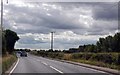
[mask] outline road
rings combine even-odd
[[[28,53],[28,57],[19,57],[19,61],[17,65],[12,73],[57,73],[61,74],[70,73],[79,73],[77,74],[82,73],[89,73],[100,74],[102,75],[106,72],[99,71],[97,70],[84,67],[72,64],[58,61],[45,58],[36,56],[29,54]]]

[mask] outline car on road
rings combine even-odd
[[[21,54],[21,51],[17,51],[16,53]]]
[[[27,57],[27,52],[25,51],[21,51],[20,56],[23,57]]]

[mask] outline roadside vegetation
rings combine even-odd
[[[2,60],[2,71],[4,74],[6,70],[7,71],[11,66],[12,64],[13,66],[13,64],[17,59],[18,58],[14,55],[6,55],[8,56],[4,56]]]
[[[8,30],[4,30],[2,33],[2,73],[6,73],[4,72],[7,71],[17,59],[17,58],[14,51],[14,46],[17,40],[19,40],[19,38],[15,32],[7,29]]]
[[[117,33],[113,36],[108,36],[104,38],[100,38],[99,41],[97,41],[96,45],[91,44],[87,45],[83,45],[78,47],[79,48],[71,48],[68,50],[62,50],[64,51],[56,50],[47,50],[49,51],[43,50],[37,50],[31,51],[31,53],[39,56],[52,58],[66,60],[77,62],[88,64],[94,65],[102,67],[105,67],[113,69],[120,70],[120,33]]]

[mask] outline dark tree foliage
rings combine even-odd
[[[11,54],[14,50],[14,46],[17,40],[18,42],[19,38],[15,32],[8,29],[6,30],[4,30],[3,33],[3,43],[2,41],[3,45],[3,52],[7,52],[6,51]]]
[[[78,48],[70,48],[69,51],[69,53],[72,53],[79,52]]]
[[[114,45],[113,48],[115,52],[120,52],[120,33],[118,33],[114,35],[113,42]]]
[[[120,33],[116,33],[112,38],[112,36],[108,36],[105,38],[100,38],[98,42],[97,43],[97,48],[98,52],[120,52]]]
[[[97,52],[96,45],[92,44],[87,44],[89,45],[85,45],[81,46],[83,45],[79,46],[78,50],[80,51],[78,52],[92,52],[96,53]]]
[[[6,33],[2,32],[2,53],[3,55],[6,54],[6,50],[5,43],[5,34]]]
[[[13,49],[16,51],[23,51],[30,52],[32,50],[28,49]]]
[[[102,52],[120,52],[120,33],[116,33],[114,36],[110,36],[110,35],[104,38],[99,38],[99,39],[96,43],[96,45],[91,44],[85,45],[80,45],[79,48],[70,48],[68,52],[74,53],[77,52],[95,52],[93,53]]]

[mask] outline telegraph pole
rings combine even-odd
[[[1,0],[1,31],[3,31],[3,0]],[[8,0],[7,0],[7,4],[8,2]]]
[[[53,36],[54,32],[51,32],[51,50],[53,50]]]
[[[3,0],[1,0],[1,31],[3,31]]]
[[[0,27],[1,35],[2,36],[1,39],[2,41],[3,35],[2,37],[3,29],[3,0],[1,0],[1,23]],[[5,49],[6,47],[6,39],[4,43],[5,43]],[[1,41],[1,45],[2,47],[2,43]],[[8,0],[7,0],[7,4],[8,2]]]

